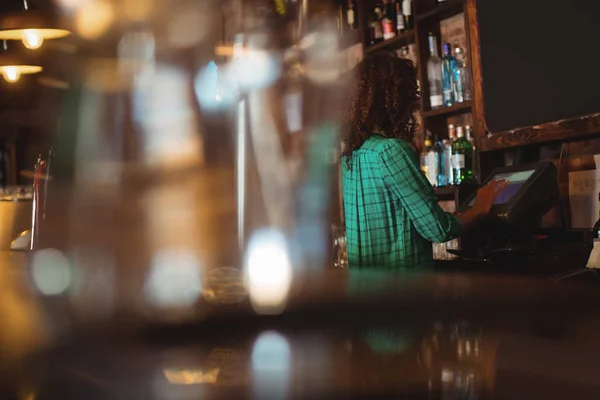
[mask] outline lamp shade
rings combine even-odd
[[[36,49],[40,47],[44,40],[52,39],[56,39],[68,36],[72,33],[60,25],[58,15],[51,9],[34,9],[28,6],[27,1],[22,1],[20,11],[13,8],[6,12],[0,12],[0,40],[22,40],[24,45],[30,49]]]
[[[5,40],[0,43],[0,73],[7,82],[16,82],[22,75],[40,73],[43,69],[40,62],[38,62],[37,57],[31,55],[31,53],[27,54],[22,47],[15,44],[10,44]]]

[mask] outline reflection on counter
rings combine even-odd
[[[357,396],[367,398],[372,395],[414,396],[431,399],[484,399],[494,394],[495,374],[495,347],[493,339],[465,322],[437,324],[417,330],[386,326],[348,331],[339,329],[262,331],[251,339],[242,334],[238,340],[229,340],[225,346],[210,341],[182,347],[173,345],[105,350],[89,348],[85,353],[86,363],[61,351],[43,361],[40,373],[50,379],[27,381],[23,384],[41,399],[73,397],[74,393],[87,399],[91,395],[99,399],[117,398],[127,393],[134,398],[196,398],[200,396],[211,398],[312,398]],[[90,369],[95,363],[104,367]]]

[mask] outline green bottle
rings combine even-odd
[[[457,138],[452,145],[452,157],[454,176],[454,184],[458,185],[464,183],[470,183],[474,181],[473,172],[473,146],[464,135],[463,128],[459,126],[456,130],[457,134]]]

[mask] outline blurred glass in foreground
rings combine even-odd
[[[306,2],[249,0],[228,2],[216,1],[62,0],[56,2],[74,27],[77,52],[72,55],[69,87],[62,100],[53,177],[48,193],[48,213],[40,232],[40,244],[30,266],[41,295],[64,298],[70,321],[95,323],[120,318],[179,323],[203,316],[209,304],[234,304],[246,301],[260,314],[282,313],[293,286],[301,286],[303,276],[333,266],[331,223],[339,216],[335,191],[339,141],[335,117],[346,96],[346,57],[339,49],[334,15],[321,6],[316,13]],[[213,380],[213,372],[183,373],[170,370],[165,376],[171,381]]]

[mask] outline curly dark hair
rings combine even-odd
[[[342,156],[347,156],[347,167],[350,168],[351,154],[360,148],[367,139],[376,134],[381,134],[390,138],[400,138],[412,144],[417,126],[414,114],[419,107],[420,93],[417,81],[416,70],[412,61],[389,54],[377,54],[366,58],[355,67],[357,83],[351,96],[349,106],[342,110],[340,119],[342,132],[343,146]]]

